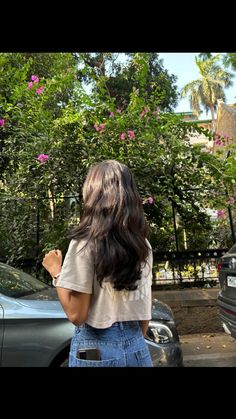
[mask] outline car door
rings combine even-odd
[[[219,277],[221,285],[223,298],[230,299],[230,302],[231,301],[236,303],[236,260],[235,245],[233,248],[229,250],[229,252],[225,254],[222,259],[221,268],[219,272]]]
[[[4,326],[3,321],[3,308],[1,304],[1,299],[0,302],[0,367],[2,364],[2,355],[3,339],[3,330]]]

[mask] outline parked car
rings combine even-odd
[[[4,263],[0,263],[0,362],[0,366],[41,366],[48,367],[67,366],[70,342],[74,331],[74,325],[68,321],[58,299],[55,288],[48,285],[27,274]],[[157,300],[153,300],[153,317],[150,324],[146,341],[149,347],[154,366],[183,366],[183,357],[176,327],[171,310],[167,305]]]
[[[218,264],[219,278],[221,290],[218,296],[218,303],[220,315],[225,332],[232,335],[232,337],[236,338],[236,244],[230,248],[230,250],[221,258],[221,262]]]

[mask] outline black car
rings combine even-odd
[[[236,243],[222,258],[220,263],[218,266],[220,286],[221,286],[221,290],[218,296],[218,304],[220,312],[220,317],[222,321],[225,332],[232,335],[232,337],[236,338]]]

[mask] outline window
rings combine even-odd
[[[17,298],[36,293],[45,289],[48,288],[47,285],[41,282],[35,278],[27,274],[8,265],[0,263],[0,292],[6,296],[10,297]]]

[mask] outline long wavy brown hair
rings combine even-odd
[[[142,204],[133,175],[127,166],[115,160],[107,160],[90,167],[90,168],[83,186],[83,197],[84,203],[83,212],[80,223],[74,228],[70,237],[77,240],[86,239],[86,243],[92,244],[96,275],[101,287],[104,278],[108,277],[113,283],[115,290],[135,290],[137,287],[137,282],[141,277],[141,264],[146,262],[149,250],[146,240],[147,232],[147,227]]]

